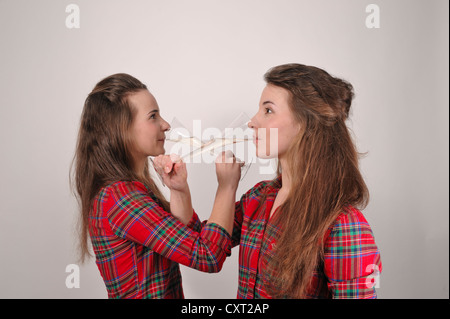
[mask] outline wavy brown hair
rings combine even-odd
[[[274,215],[274,220],[282,230],[273,257],[269,261],[268,273],[272,285],[270,289],[274,297],[308,298],[308,290],[313,274],[323,262],[323,240],[329,227],[335,222],[339,214],[344,212],[349,205],[362,209],[368,204],[369,193],[358,166],[358,154],[345,122],[348,117],[353,97],[353,86],[344,80],[332,76],[320,68],[298,64],[287,64],[272,68],[264,76],[267,83],[286,89],[290,94],[290,107],[301,128],[298,136],[292,144],[287,154],[288,167],[283,169],[288,170],[292,177],[291,190],[286,200],[281,206],[278,214]],[[278,173],[282,173],[279,165]]]
[[[147,86],[128,74],[119,73],[107,77],[99,82],[85,100],[81,118],[76,149],[71,169],[71,183],[80,206],[80,210],[78,226],[79,236],[80,261],[84,262],[85,258],[91,255],[89,251],[89,218],[94,199],[101,189],[109,184],[119,181],[139,181],[145,184],[149,190],[159,199],[163,208],[169,211],[169,205],[150,176],[148,163],[146,163],[144,171],[137,173],[133,170],[134,164],[130,150],[133,146],[133,141],[130,136],[129,132],[136,110],[128,101],[128,96],[141,90],[146,90]]]

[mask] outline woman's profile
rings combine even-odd
[[[184,298],[179,263],[204,272],[218,272],[231,248],[230,234],[232,230],[234,206],[228,203],[234,202],[234,193],[239,180],[240,166],[235,160],[230,163],[216,163],[216,170],[219,183],[216,200],[208,222],[201,223],[193,209],[187,179],[186,165],[181,161],[164,173],[164,182],[170,189],[170,201],[166,200],[150,176],[148,156],[155,156],[158,164],[164,151],[165,132],[171,127],[162,117],[156,100],[144,84],[130,75],[121,73],[112,75],[100,81],[86,99],[82,113],[73,167],[75,189],[80,205],[80,246],[82,262],[89,253],[89,242],[91,242],[98,268],[106,286],[109,298]],[[233,179],[222,177],[227,175],[238,176]]]
[[[272,68],[265,75],[266,86],[262,93],[258,111],[248,125],[254,130],[257,156],[278,157],[278,173],[274,180],[258,183],[237,202],[233,244],[240,244],[239,286],[238,298],[376,298],[373,280],[374,271],[381,270],[380,256],[370,226],[358,208],[363,209],[368,201],[369,193],[358,166],[358,154],[345,122],[349,115],[354,90],[350,83],[332,76],[320,68],[298,64],[287,64]],[[271,141],[270,134],[275,128],[277,132],[276,144]]]
[[[349,115],[354,90],[350,83],[332,76],[320,68],[298,64],[287,64],[272,68],[265,75],[266,86],[262,92],[258,111],[248,124],[254,131],[254,140],[258,157],[278,159],[277,177],[272,180],[259,182],[235,203],[235,217],[232,238],[232,246],[239,246],[239,267],[238,298],[376,298],[375,280],[381,270],[380,255],[370,226],[360,210],[367,204],[369,196],[368,190],[359,169],[357,151],[345,122]]]

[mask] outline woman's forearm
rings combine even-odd
[[[210,218],[208,219],[208,223],[215,223],[223,227],[230,235],[232,234],[234,218],[236,189],[235,187],[221,186],[219,185],[217,190],[212,212]]]
[[[186,225],[188,224],[191,219],[193,215],[193,209],[189,187],[186,184],[186,188],[182,190],[171,190],[170,195],[170,207],[172,215],[178,219],[181,222]]]

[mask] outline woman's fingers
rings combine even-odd
[[[169,155],[159,155],[154,159],[155,167],[159,174],[163,172],[167,174],[171,172],[172,170],[173,164],[174,164]]]
[[[175,171],[184,166],[185,165],[179,155],[175,154],[171,154],[169,155],[160,155],[156,157],[153,161],[155,166],[156,171],[160,174],[164,173],[168,174],[175,170]]]
[[[234,155],[231,151],[227,151],[221,153],[216,159],[216,173],[219,185],[230,185],[236,188],[240,178],[242,162],[238,162]]]
[[[217,157],[215,162],[218,163],[234,163],[236,160],[234,153],[229,150],[221,152]]]

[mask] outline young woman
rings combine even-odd
[[[97,265],[105,283],[109,298],[183,298],[179,263],[206,272],[218,272],[231,248],[230,234],[233,226],[235,192],[239,180],[240,166],[235,160],[230,163],[215,164],[219,183],[216,199],[210,219],[205,223],[201,223],[192,207],[185,163],[179,162],[163,174],[165,183],[171,190],[169,204],[157,188],[149,173],[148,157],[164,154],[165,133],[170,127],[162,117],[157,103],[144,84],[128,74],[115,74],[100,81],[86,99],[82,115],[74,163],[74,176],[76,189],[81,208],[80,230],[82,262],[89,253],[88,236],[91,241]]]
[[[274,67],[265,74],[266,86],[262,93],[258,111],[248,124],[255,132],[255,141],[258,156],[278,156],[278,178],[259,183],[246,193],[236,205],[235,222],[232,239],[234,245],[240,244],[238,298],[377,298],[373,283],[381,268],[381,260],[370,226],[360,211],[368,202],[369,194],[358,167],[358,154],[345,122],[349,115],[353,94],[353,87],[347,82],[332,76],[322,69],[298,64],[288,64]],[[270,137],[275,131],[278,138]]]
[[[258,111],[248,125],[253,129],[258,157],[278,157],[278,175],[274,180],[259,182],[235,203],[235,218],[232,239],[232,246],[240,245],[238,298],[376,298],[374,285],[381,268],[381,260],[370,226],[360,211],[368,202],[368,191],[358,167],[358,154],[345,123],[349,113],[354,90],[350,84],[331,75],[319,68],[297,64],[275,66],[264,75],[267,85],[262,93]]]

